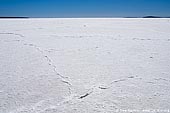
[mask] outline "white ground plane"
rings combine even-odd
[[[170,107],[170,19],[108,19],[102,19],[98,18],[94,19],[76,19],[72,18],[58,19],[43,19],[1,19],[0,22],[0,113],[112,113],[117,112],[121,113],[130,112],[128,113],[145,112],[141,110],[158,110],[153,113],[167,112]]]

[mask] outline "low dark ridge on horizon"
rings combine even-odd
[[[170,17],[165,17],[153,16],[145,16],[143,17],[124,17],[127,18],[170,18]]]
[[[169,17],[165,17],[153,16],[146,16],[142,17],[0,17],[0,19],[22,19],[35,18],[170,18],[170,15]]]
[[[142,18],[162,18],[164,17],[154,16],[146,16],[144,17]]]
[[[28,17],[0,17],[1,18],[8,18],[6,19],[10,18],[9,19],[22,18],[30,18]]]

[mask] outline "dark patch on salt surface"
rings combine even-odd
[[[86,94],[79,97],[79,99],[82,99],[88,96],[89,94],[90,93],[86,93]]]
[[[1,34],[14,35],[22,37],[25,37],[21,34],[13,33],[8,32],[6,33],[0,33]]]
[[[136,78],[134,76],[130,76],[127,78]]]
[[[103,87],[99,86],[100,89],[109,89],[107,87]]]
[[[122,79],[118,80],[112,81],[116,83],[117,82],[126,81],[126,79]]]

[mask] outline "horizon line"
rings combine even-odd
[[[9,19],[13,19],[17,18],[15,19],[19,18],[23,19],[22,18],[24,19],[35,18],[170,18],[170,16],[165,17],[157,16],[150,16],[136,17],[131,16],[133,17],[129,16],[130,17],[90,17],[92,16],[88,17],[35,17],[21,16],[0,16],[0,19],[4,19],[2,18],[6,19],[4,18]]]

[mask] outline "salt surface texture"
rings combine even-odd
[[[71,19],[1,19],[0,22],[0,113],[99,113],[112,113],[118,110],[137,109],[135,110],[154,109],[166,110],[170,108],[170,19],[102,19],[98,18],[94,19],[76,19]]]

